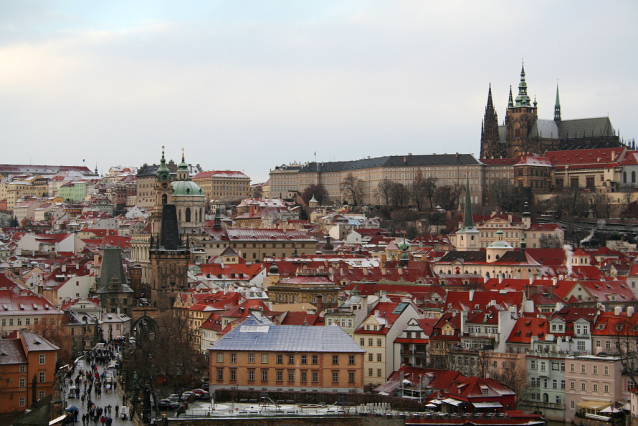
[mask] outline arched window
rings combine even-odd
[[[623,183],[627,183],[627,176],[626,172],[623,172]]]
[[[185,215],[185,222],[189,223],[190,221],[191,223],[191,210],[190,208],[186,208]]]
[[[633,171],[631,173],[631,181],[632,183],[636,183],[636,173],[637,172]]]
[[[163,194],[162,197],[162,202],[163,206],[165,204],[167,204],[167,194]]]

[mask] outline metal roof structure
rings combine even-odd
[[[290,352],[361,353],[365,352],[347,333],[337,326],[275,325],[256,311],[239,326],[228,333],[208,349],[212,351],[257,351]]]

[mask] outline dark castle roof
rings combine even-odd
[[[300,171],[301,173],[330,172],[339,172],[343,171],[382,167],[421,166],[443,166],[450,165],[454,166],[465,165],[480,165],[480,162],[470,154],[434,154],[430,155],[418,155],[388,156],[341,162],[325,162],[321,163],[311,162],[304,166]]]

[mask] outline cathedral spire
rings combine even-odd
[[[525,78],[524,62],[523,63],[520,76],[519,89],[518,95],[516,98],[516,107],[520,107],[531,106],[530,99],[527,93],[527,84]]]
[[[492,95],[491,88],[491,82],[489,85],[488,94],[487,107],[485,108],[488,108],[492,109],[493,107]]]
[[[559,96],[559,92],[558,83],[557,85],[556,94],[556,98],[554,112],[554,121],[558,123],[561,121],[561,110]]]
[[[512,87],[510,84],[509,97],[508,104],[508,108],[513,108],[514,104],[513,103],[512,91]]]

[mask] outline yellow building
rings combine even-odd
[[[44,178],[41,176],[32,176],[14,180],[6,185],[7,210],[12,210],[16,205],[18,200],[22,197],[40,197],[44,198],[48,196],[48,179]]]
[[[358,393],[363,391],[363,359],[364,351],[339,327],[332,327],[293,325],[275,325],[258,313],[254,313],[241,325],[231,331],[210,347],[210,385],[212,389],[231,388],[245,390],[318,392],[354,392]]]
[[[270,172],[270,198],[285,198],[290,191],[302,191],[308,186],[321,184],[328,190],[330,200],[353,201],[341,193],[341,182],[350,174],[355,178],[361,180],[363,185],[363,204],[384,204],[378,192],[378,186],[381,181],[386,179],[406,185],[411,185],[419,173],[425,178],[437,178],[437,186],[465,186],[467,177],[470,183],[473,203],[478,203],[482,200],[483,182],[483,165],[471,155],[455,153],[457,154],[446,154],[391,156],[340,162],[310,163],[303,165],[278,166]]]
[[[205,197],[209,200],[232,199],[240,199],[252,196],[250,177],[239,171],[205,171],[199,173],[193,177],[193,181],[199,185],[204,192]]]

